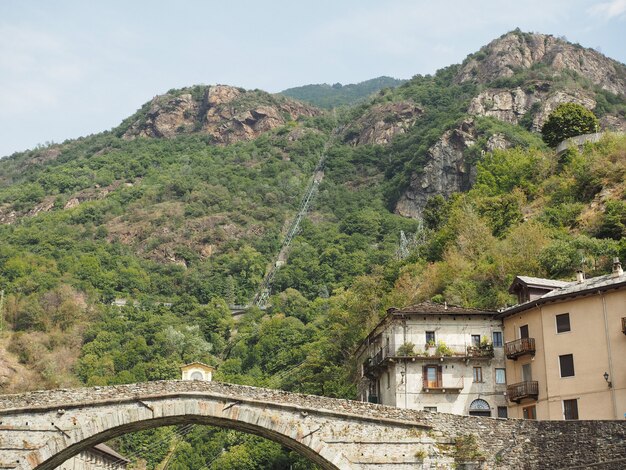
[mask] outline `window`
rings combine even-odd
[[[427,331],[425,332],[426,338],[426,344],[435,344],[435,332],[433,331]]]
[[[498,406],[497,409],[497,414],[498,418],[508,418],[508,410],[506,406]]]
[[[473,367],[473,381],[476,382],[482,382],[482,368],[480,367]]]
[[[568,400],[563,400],[563,404],[564,420],[575,420],[579,419],[578,412],[577,399],[570,399]]]
[[[437,407],[435,406],[425,406],[424,409],[424,411],[435,412],[437,412]]]
[[[519,330],[520,334],[520,338],[529,338],[529,330],[528,325],[522,325],[524,326],[520,326]]]
[[[505,384],[506,382],[506,370],[503,368],[496,368],[495,371],[495,380],[496,384]]]
[[[471,342],[472,346],[476,347],[480,347],[480,343],[481,339],[480,335],[471,335]]]
[[[536,419],[536,409],[534,405],[532,406],[524,407],[522,411],[523,411],[523,419],[527,419],[534,420]]]
[[[470,404],[469,411],[469,416],[478,416],[491,417],[491,412],[490,405],[484,400],[480,399],[476,399]]]
[[[496,347],[502,347],[503,345],[502,332],[493,332],[493,346]]]
[[[527,364],[523,364],[522,367],[522,381],[524,382],[528,382],[532,381],[532,375],[531,364],[529,363]]]
[[[560,370],[561,377],[570,377],[575,375],[574,370],[573,354],[568,354],[559,356]]]
[[[557,333],[561,333],[570,331],[571,330],[570,326],[570,322],[569,313],[564,313],[566,314],[562,314],[556,315],[556,327]]]
[[[390,374],[389,370],[388,372],[387,370],[386,375],[387,389],[389,389],[391,385]]]

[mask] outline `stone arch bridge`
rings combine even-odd
[[[325,469],[374,469],[459,468],[514,468],[623,468],[626,461],[626,421],[537,422],[460,416],[399,409],[365,403],[213,382],[165,381],[129,385],[55,390],[0,396],[0,468],[47,470],[62,466],[64,461],[84,450],[122,434],[159,426],[193,423],[226,427],[263,436],[299,452]]]

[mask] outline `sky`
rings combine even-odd
[[[0,0],[0,156],[46,144],[112,129],[156,95],[171,89],[198,84],[225,84],[273,92],[310,83],[354,83],[384,75],[401,78],[430,73],[448,65],[461,62],[464,57],[513,28],[562,36],[586,47],[591,47],[626,64],[626,0],[271,0],[170,0]]]

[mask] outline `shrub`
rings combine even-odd
[[[397,356],[406,357],[415,355],[415,347],[414,343],[410,342],[406,342],[400,346],[397,351]]]
[[[437,342],[437,345],[435,353],[438,356],[451,356],[453,353],[452,349],[448,347],[444,341],[441,340]]]

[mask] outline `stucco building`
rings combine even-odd
[[[509,417],[548,420],[579,419],[625,419],[626,414],[626,279],[620,261],[616,259],[611,274],[587,279],[579,272],[576,281],[566,282],[524,277],[516,277],[509,292],[517,294],[520,304],[502,311],[497,317],[503,320],[508,387]]]
[[[215,368],[209,365],[197,361],[181,366],[181,376],[182,380],[193,380],[208,381],[212,381],[212,376]]]
[[[359,346],[357,353],[360,379],[358,384],[360,400],[398,407],[451,413],[498,417],[507,417],[507,406],[505,394],[506,381],[501,320],[494,318],[495,312],[425,302],[420,304],[401,309],[389,309],[385,317]]]

